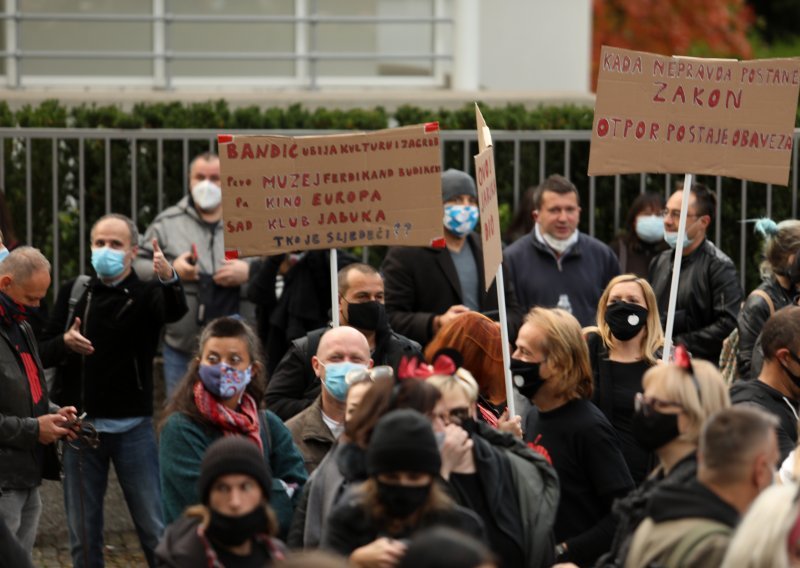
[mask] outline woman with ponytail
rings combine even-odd
[[[765,237],[764,258],[760,268],[763,281],[747,298],[738,317],[739,347],[737,362],[739,378],[745,380],[757,378],[760,371],[760,357],[755,357],[757,339],[766,320],[776,311],[792,303],[800,291],[800,220],[791,219],[776,223],[770,219],[764,218],[756,221],[755,232]]]

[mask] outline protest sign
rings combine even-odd
[[[419,125],[364,133],[296,137],[223,135],[219,136],[226,256],[231,257],[277,254],[289,251],[370,245],[428,246],[442,237],[441,160],[438,124]]]
[[[800,85],[800,58],[772,59],[745,61],[664,56],[603,46],[601,54],[588,175],[604,175],[642,172],[712,174],[783,185],[788,184],[793,131]]]
[[[494,280],[496,272],[502,261],[502,249],[500,233],[500,224],[493,150],[490,133],[476,103],[476,117],[478,128],[479,149],[480,153],[474,157],[477,183],[480,221],[484,266],[485,289],[488,291]]]

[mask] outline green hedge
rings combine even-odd
[[[190,104],[174,103],[136,104],[128,113],[115,106],[84,105],[68,108],[53,100],[11,111],[5,102],[0,102],[0,126],[146,129],[150,128],[235,129],[277,130],[286,129],[380,129],[392,124],[404,125],[437,120],[444,130],[470,130],[475,128],[474,107],[470,103],[457,110],[432,110],[406,105],[391,113],[380,107],[346,111],[322,109],[310,110],[296,104],[284,109],[251,107],[231,109],[224,100]],[[114,175],[110,182],[112,210],[135,214],[140,228],[144,229],[158,212],[157,178],[157,143],[139,140],[136,154],[137,168],[136,207],[132,205],[130,145],[122,140],[109,144]],[[89,234],[78,235],[78,141],[64,139],[57,144],[58,174],[59,233],[61,278],[66,278],[89,268],[78,266],[78,248],[81,238],[85,244]],[[592,129],[593,109],[575,106],[548,106],[530,109],[518,104],[501,107],[480,106],[488,125],[495,130]],[[31,162],[33,202],[33,243],[50,255],[53,250],[52,221],[52,143],[48,140],[31,141]],[[26,235],[26,148],[13,139],[3,140],[6,194],[20,237]],[[85,218],[88,224],[105,212],[106,192],[104,142],[97,140],[85,141]],[[738,264],[740,251],[741,182],[726,178],[722,186],[723,220],[721,246]],[[176,202],[183,193],[184,159],[181,141],[163,143],[163,206]],[[513,145],[498,142],[495,158],[503,228],[507,226],[513,203]],[[617,230],[613,205],[614,177],[601,177],[596,179],[597,197],[595,211],[597,237],[610,241]],[[584,212],[581,229],[588,232],[588,143],[571,143],[570,176],[580,190]],[[540,148],[537,142],[521,143],[521,190],[538,184]],[[767,194],[762,184],[748,184],[746,219],[765,215]],[[621,208],[617,215],[623,223],[629,203],[639,194],[640,175],[621,176]],[[756,286],[760,243],[748,230],[746,249],[748,287]],[[785,188],[774,187],[772,197],[773,219],[787,218],[791,210],[791,193]],[[546,174],[564,171],[564,144],[550,143],[546,145]],[[449,143],[444,148],[445,167],[464,168],[462,143]],[[665,175],[646,175],[646,188],[663,194],[670,191]],[[187,151],[190,157],[209,148],[209,140],[191,140]],[[377,264],[383,251],[375,249],[371,258]],[[670,176],[670,187],[679,181],[681,176]],[[470,146],[470,155],[477,153],[477,144]],[[699,178],[714,187],[716,180]]]

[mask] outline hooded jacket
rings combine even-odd
[[[760,407],[779,419],[779,426],[776,430],[780,454],[778,467],[789,454],[797,445],[798,435],[797,431],[798,417],[798,409],[800,409],[800,401],[791,399],[760,380],[752,381],[738,381],[730,388],[731,404],[748,404]]]

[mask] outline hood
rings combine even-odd
[[[720,498],[713,492],[698,481],[695,480],[685,485],[677,485],[665,484],[655,490],[650,502],[647,515],[657,523],[690,518],[700,518],[709,519],[733,527],[738,523],[740,516],[737,510]]]

